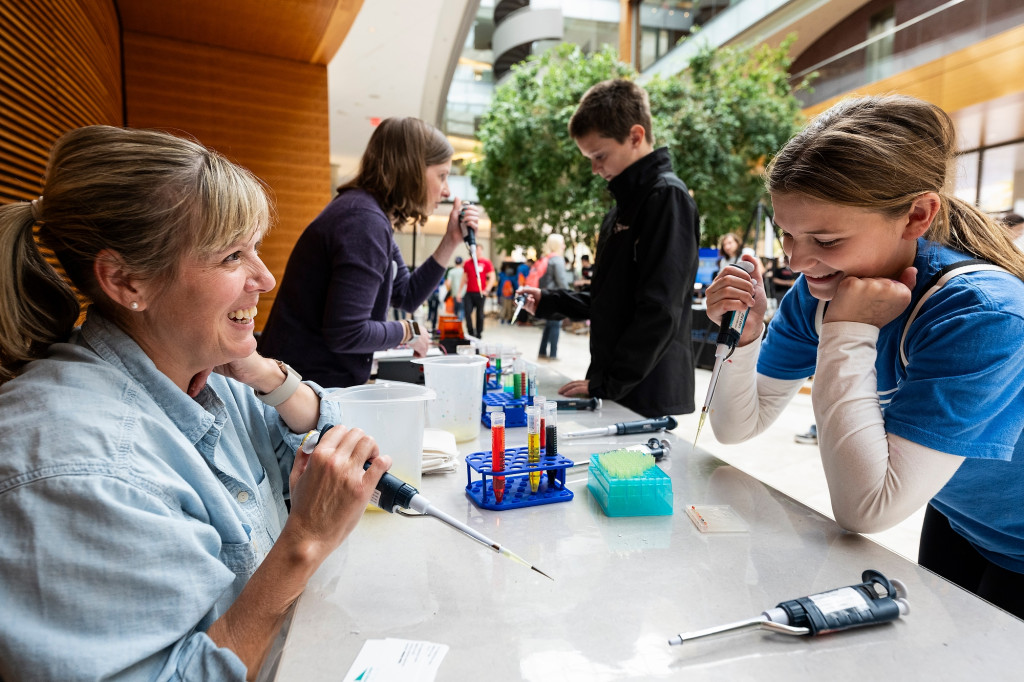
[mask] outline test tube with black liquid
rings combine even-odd
[[[558,453],[557,448],[557,405],[556,401],[545,401],[544,406],[545,452],[545,461],[551,464],[556,462]],[[554,490],[558,469],[547,469],[548,490]]]

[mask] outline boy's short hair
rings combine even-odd
[[[591,87],[583,96],[569,123],[570,136],[575,140],[594,132],[603,137],[613,138],[620,143],[626,142],[632,125],[640,125],[644,128],[646,141],[653,144],[651,117],[648,94],[642,87],[632,81],[624,79],[614,79],[601,82]]]

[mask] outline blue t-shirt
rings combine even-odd
[[[931,501],[949,519],[953,527],[991,561],[1009,570],[1024,573],[1024,354],[1024,282],[1003,271],[981,271],[955,276],[927,300],[908,331],[905,347],[909,363],[905,369],[899,359],[899,341],[912,306],[880,330],[877,346],[877,389],[887,432],[939,451],[967,458],[944,488]],[[818,337],[814,322],[818,304],[801,275],[773,318],[758,360],[758,373],[781,379],[805,378],[815,372]],[[913,297],[916,301],[933,275],[945,266],[971,257],[954,250],[920,238],[914,265],[919,270]]]

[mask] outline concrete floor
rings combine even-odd
[[[832,517],[829,496],[817,446],[795,443],[794,434],[806,432],[814,420],[809,393],[801,393],[795,398],[776,422],[758,437],[740,445],[720,444],[707,424],[701,433],[698,447],[827,516]],[[539,360],[572,379],[583,379],[589,364],[589,335],[564,331],[560,334],[557,360]],[[481,339],[486,343],[513,344],[529,362],[536,362],[542,328],[502,325],[493,317],[487,317]],[[915,562],[924,508],[891,530],[867,536]],[[675,434],[696,434],[699,412],[688,415],[676,415],[680,422]],[[712,372],[699,368],[696,373],[696,404],[702,404]]]

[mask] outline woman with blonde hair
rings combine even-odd
[[[791,269],[801,273],[762,337],[766,300],[760,277],[750,278],[732,268],[708,287],[708,314],[716,321],[726,312],[751,308],[739,346],[722,372],[710,421],[719,440],[738,443],[764,430],[812,373],[815,377],[812,397],[821,454],[836,522],[854,532],[877,532],[892,526],[926,505],[918,563],[1024,618],[1024,379],[1024,255],[1015,248],[1005,228],[946,190],[956,150],[953,122],[939,107],[907,96],[846,99],[820,115],[786,145],[767,167],[767,184]]]
[[[257,355],[253,331],[258,299],[276,284],[257,253],[272,216],[264,188],[252,174],[196,143],[159,132],[94,126],[68,132],[53,146],[41,198],[0,207],[0,250],[9,265],[0,269],[0,433],[6,452],[0,459],[0,599],[0,676],[3,680],[170,679],[241,680],[257,673],[288,611],[316,569],[353,529],[390,460],[360,430],[332,429],[310,455],[295,454],[305,432],[339,420],[338,409],[286,364]],[[80,296],[92,302],[79,329]],[[53,254],[70,282],[49,264]]]
[[[539,285],[542,290],[571,290],[571,280],[567,272],[564,254],[566,247],[564,237],[558,233],[552,233],[546,239],[543,251],[548,266],[540,278]],[[555,314],[545,320],[537,359],[557,360],[557,350],[563,316]]]

